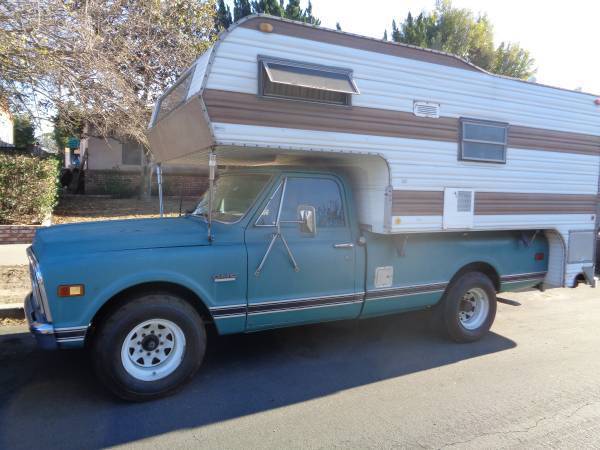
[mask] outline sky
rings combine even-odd
[[[579,89],[600,96],[600,0],[453,0],[453,6],[487,14],[494,26],[495,44],[505,41],[517,42],[523,47],[529,50],[536,61],[537,72],[535,78],[537,82],[569,89]],[[314,16],[320,18],[324,27],[333,28],[338,21],[344,31],[382,39],[385,28],[390,33],[392,19],[401,22],[410,10],[414,15],[424,10],[433,10],[436,0],[352,0],[312,0]],[[363,8],[366,2],[371,6],[367,9]],[[303,0],[302,5],[306,6],[307,0]]]

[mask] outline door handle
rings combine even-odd
[[[354,243],[350,242],[348,243],[342,243],[334,244],[333,247],[336,248],[352,248],[354,247]]]

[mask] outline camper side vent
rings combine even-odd
[[[471,212],[472,206],[472,197],[473,191],[457,191],[457,209],[456,209],[458,213],[467,213]]]
[[[419,117],[436,118],[440,118],[440,105],[436,103],[427,102],[419,101],[414,101],[413,106],[413,110],[415,115]]]
[[[461,188],[446,188],[444,192],[443,229],[469,229],[473,227],[474,211],[474,191]]]

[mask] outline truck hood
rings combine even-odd
[[[208,245],[207,230],[206,223],[199,219],[188,217],[144,219],[106,221],[59,225],[38,229],[33,244],[33,250],[38,258],[61,256],[78,253],[87,253],[154,248]]]

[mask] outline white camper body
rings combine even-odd
[[[493,75],[451,55],[320,28],[258,14],[234,24],[158,101],[148,133],[155,160],[204,165],[210,152],[217,153],[219,164],[320,164],[344,168],[352,182],[361,224],[376,233],[421,233],[466,230],[541,230],[550,242],[549,270],[544,283],[548,286],[572,286],[583,276],[593,283],[594,245],[597,227],[600,157],[600,106],[596,96]]]

